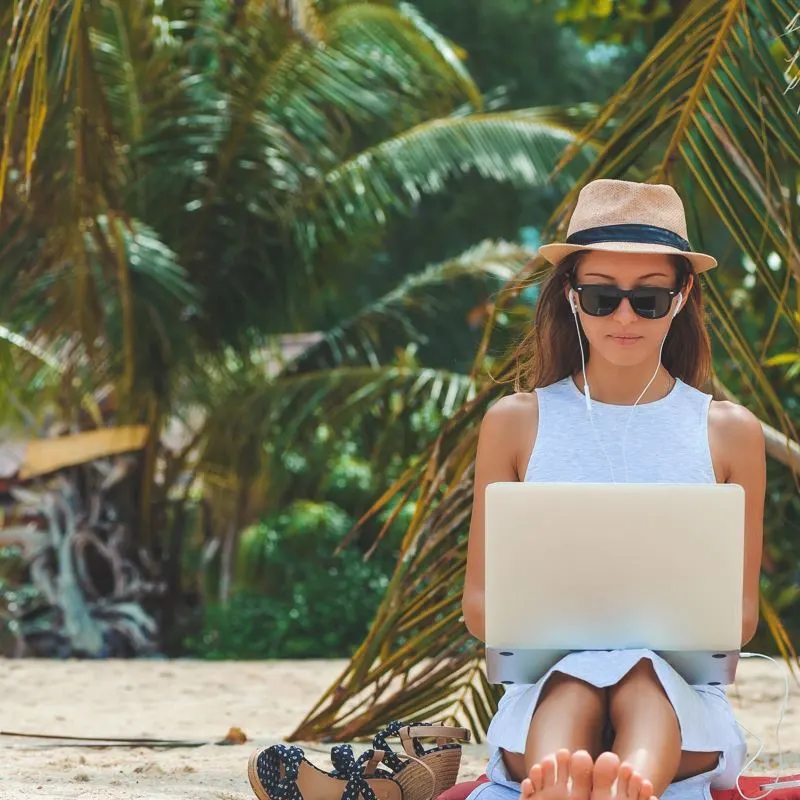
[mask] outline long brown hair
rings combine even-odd
[[[587,251],[571,253],[555,267],[543,285],[537,304],[535,324],[520,344],[515,384],[515,391],[530,391],[535,388],[549,385],[580,371],[581,359],[573,315],[564,292],[570,275]],[[711,366],[711,346],[705,323],[704,302],[700,282],[695,274],[692,290],[683,308],[672,323],[663,348],[662,362],[671,375],[696,388],[702,387],[709,378]],[[670,255],[678,278],[685,278],[691,271],[691,263],[681,255]],[[581,329],[581,336],[587,361],[589,357],[589,343]]]

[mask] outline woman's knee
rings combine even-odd
[[[537,706],[537,710],[547,707],[556,707],[560,710],[568,711],[572,714],[576,714],[583,718],[595,719],[599,722],[605,720],[607,713],[608,700],[606,689],[596,687],[579,679],[560,673],[553,673],[544,686]]]
[[[555,754],[559,749],[586,750],[594,755],[598,752],[607,718],[607,706],[606,691],[561,673],[553,673],[544,686],[531,721],[524,749],[524,761],[512,754],[504,753],[507,770],[514,776],[525,775],[532,764],[541,762],[542,758]]]
[[[642,659],[615,685],[609,688],[608,699],[608,711],[610,721],[615,724],[629,715],[632,708],[640,707],[646,707],[652,711],[654,706],[663,708],[674,716],[674,711],[653,666],[652,662],[648,659]]]

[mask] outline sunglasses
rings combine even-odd
[[[653,320],[662,318],[669,313],[673,298],[679,293],[680,288],[671,289],[660,287],[639,287],[625,291],[612,284],[581,284],[571,286],[578,295],[581,308],[588,315],[598,317],[609,316],[618,308],[623,299],[627,298],[634,312],[640,317]]]

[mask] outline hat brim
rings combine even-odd
[[[542,245],[538,251],[548,262],[555,265],[572,253],[580,251],[591,251],[620,252],[642,254],[671,254],[683,256],[690,261],[696,273],[701,273],[709,270],[717,266],[717,260],[712,256],[700,253],[683,251],[667,245],[627,242],[599,242],[589,245],[578,245],[558,243]]]

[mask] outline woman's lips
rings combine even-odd
[[[609,338],[615,343],[621,346],[626,347],[637,344],[644,337],[631,335],[610,335]]]

